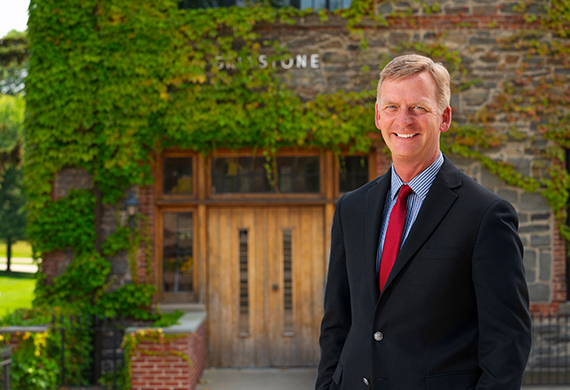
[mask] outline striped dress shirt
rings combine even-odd
[[[376,273],[378,274],[389,220],[392,209],[396,202],[398,193],[400,188],[403,184],[407,184],[414,191],[408,196],[407,203],[407,212],[402,239],[401,246],[404,243],[415,221],[423,203],[430,189],[432,184],[444,161],[441,151],[438,158],[426,169],[415,177],[408,183],[404,183],[395,171],[393,165],[391,169],[391,186],[390,191],[386,199],[382,220],[376,264]]]

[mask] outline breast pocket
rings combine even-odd
[[[421,251],[421,260],[455,260],[463,258],[464,248],[460,247],[443,247],[441,248],[426,248]]]

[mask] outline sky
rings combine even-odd
[[[27,27],[28,12],[29,0],[0,0],[0,38],[4,37],[8,32],[14,29],[18,31],[25,31]]]

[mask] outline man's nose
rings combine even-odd
[[[407,126],[414,122],[413,121],[413,120],[408,109],[406,108],[402,108],[398,113],[396,120],[396,124],[403,126]]]

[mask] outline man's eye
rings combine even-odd
[[[425,110],[425,108],[421,106],[415,106],[414,109],[417,110]]]

